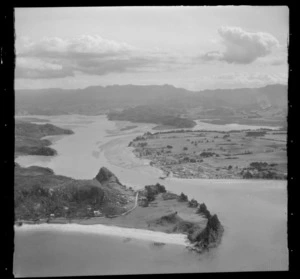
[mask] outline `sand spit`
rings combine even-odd
[[[69,224],[24,224],[21,226],[15,226],[15,230],[20,232],[47,231],[72,232],[104,235],[116,237],[129,238],[148,241],[155,242],[159,242],[169,244],[174,244],[188,246],[189,242],[185,234],[170,234],[161,232],[139,229],[118,227],[116,226],[110,226],[99,224],[91,225]]]

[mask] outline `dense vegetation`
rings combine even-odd
[[[251,137],[259,137],[259,136],[261,137],[265,135],[266,133],[266,131],[250,131],[246,133],[246,136]]]
[[[133,122],[148,123],[152,123],[161,124],[178,128],[190,128],[195,126],[196,122],[192,120],[187,118],[183,118],[177,115],[177,113],[164,107],[163,108],[158,106],[154,107],[148,106],[137,106],[137,107],[125,109],[121,112],[112,112],[108,113],[108,120],[124,120]]]
[[[277,164],[275,163],[268,164],[267,162],[253,162],[251,163],[250,163],[248,168],[243,168],[241,172],[242,177],[245,179],[286,179],[288,176],[281,173],[279,173],[273,168],[277,166]]]
[[[14,189],[15,209],[15,218],[18,220],[34,220],[48,218],[51,216],[69,218],[81,218],[94,216],[94,211],[99,211],[104,215],[111,215],[120,214],[125,211],[122,207],[126,202],[124,198],[118,196],[118,192],[110,187],[103,186],[95,181],[91,180],[76,180],[63,176],[55,175],[51,169],[33,166],[28,168],[23,168],[16,164],[15,169],[15,185]]]
[[[189,240],[193,242],[197,242],[195,246],[201,249],[207,249],[215,246],[220,242],[224,229],[221,224],[217,216],[218,215],[214,215],[210,217],[209,216],[208,221],[206,227],[201,231],[197,231],[192,234],[188,235]]]
[[[187,195],[186,195],[183,193],[181,193],[178,198],[177,200],[180,202],[184,202],[188,201],[188,199]]]
[[[154,201],[156,196],[161,193],[166,193],[166,190],[164,186],[158,183],[154,185],[149,185],[145,186],[144,191],[142,193],[147,199],[148,202]]]
[[[56,151],[48,146],[52,143],[48,140],[44,139],[43,140],[40,138],[47,136],[53,135],[70,134],[74,133],[70,130],[60,128],[48,123],[46,124],[38,124],[30,123],[22,121],[16,121],[15,126],[15,151],[16,155],[36,155],[51,156],[56,155]]]
[[[197,211],[198,214],[201,214],[205,216],[206,218],[210,218],[211,216],[210,212],[207,208],[205,204],[206,203],[201,203],[198,208]]]

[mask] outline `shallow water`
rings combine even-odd
[[[202,270],[197,264],[199,261],[198,256],[188,251],[184,246],[167,244],[161,247],[154,246],[150,241],[130,240],[123,238],[104,235],[98,236],[95,234],[85,234],[77,232],[70,232],[66,233],[58,231],[41,231],[19,232],[17,229],[15,243],[18,248],[15,256],[14,273],[16,277],[24,276],[28,277],[41,276],[65,276],[111,274],[134,274],[151,273],[174,272],[190,272],[196,268],[197,272]],[[178,267],[178,262],[186,263]],[[191,264],[194,268],[190,269]]]
[[[225,232],[220,246],[211,252],[200,257],[181,248],[173,247],[180,256],[174,256],[170,251],[171,247],[165,246],[158,250],[150,248],[148,244],[138,241],[140,246],[131,248],[129,253],[126,245],[136,245],[131,242],[107,245],[102,241],[106,236],[99,236],[98,248],[92,247],[95,237],[72,234],[73,241],[80,241],[81,249],[71,248],[71,242],[65,241],[65,235],[53,232],[47,232],[45,238],[49,233],[59,245],[52,244],[51,240],[43,241],[44,249],[36,251],[40,242],[33,235],[21,233],[17,234],[16,247],[16,253],[15,266],[19,266],[19,274],[34,271],[43,275],[46,269],[56,275],[65,270],[66,274],[73,275],[88,271],[93,274],[129,273],[123,270],[137,271],[134,273],[142,273],[141,267],[149,265],[143,269],[147,273],[162,272],[188,272],[195,272],[271,270],[288,270],[287,231],[287,197],[285,181],[183,179],[169,178],[163,181],[159,179],[163,172],[150,166],[148,160],[141,160],[135,157],[127,146],[132,139],[154,127],[150,124],[136,124],[137,128],[120,132],[121,127],[128,126],[128,122],[112,122],[107,120],[105,116],[73,116],[65,116],[47,117],[53,124],[67,128],[75,124],[72,128],[76,134],[56,138],[52,147],[58,151],[58,155],[54,157],[38,156],[21,156],[16,161],[23,166],[38,165],[52,168],[57,174],[86,179],[94,178],[101,166],[105,166],[117,175],[123,184],[137,188],[141,188],[145,185],[159,182],[165,185],[167,189],[177,193],[184,192],[191,198],[195,198],[200,202],[205,202],[211,212],[217,214],[225,228]],[[28,254],[25,249],[29,249],[33,257],[47,258],[49,253],[48,248],[55,253],[56,246],[60,246],[56,256],[62,260],[58,264],[69,264],[66,255],[72,251],[72,258],[75,251],[80,254],[82,247],[95,252],[89,253],[85,251],[84,257],[74,261],[73,269],[58,267],[50,261],[43,262],[43,272],[37,264],[33,267],[26,263],[34,261],[21,257]],[[104,262],[108,259],[103,259],[102,249],[106,249],[107,257],[111,257],[119,263],[114,266],[114,273],[110,265],[100,264],[98,270],[95,258]],[[130,267],[134,262],[138,263],[136,269]],[[125,260],[123,252],[130,255]],[[83,265],[87,265],[86,269],[79,269]],[[144,257],[139,257],[142,252]]]

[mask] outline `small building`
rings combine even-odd
[[[50,214],[50,217],[53,218],[55,217],[55,214]]]
[[[97,216],[101,216],[101,212],[99,210],[95,210],[94,212],[93,210],[94,216],[99,217]]]

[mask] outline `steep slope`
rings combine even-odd
[[[15,167],[15,183],[14,187],[15,195],[15,216],[16,220],[34,220],[38,219],[49,218],[53,213],[55,217],[75,218],[94,217],[94,211],[99,211],[104,215],[120,214],[126,210],[124,207],[128,203],[126,199],[119,188],[115,185],[118,180],[114,175],[101,179],[102,183],[96,180],[77,180],[67,177],[59,175],[55,175],[51,169],[34,166],[27,168],[23,168],[16,164]],[[106,173],[108,169],[101,168],[99,173]]]

